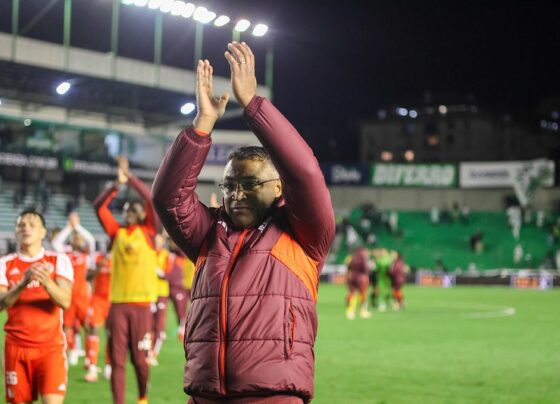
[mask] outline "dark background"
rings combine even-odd
[[[353,160],[357,157],[359,122],[376,117],[377,109],[392,105],[411,103],[421,99],[426,92],[473,99],[481,106],[504,112],[526,121],[533,121],[539,101],[560,96],[560,84],[558,67],[560,2],[518,1],[409,1],[397,0],[377,1],[213,0],[203,4],[219,14],[227,14],[234,20],[243,17],[270,25],[270,32],[265,38],[243,37],[254,49],[257,57],[259,83],[264,83],[264,54],[270,40],[274,45],[274,101],[308,140],[318,155],[328,160],[335,154],[338,160]],[[112,0],[73,0],[72,45],[105,52],[109,51]],[[154,12],[125,5],[121,6],[119,55],[153,61]],[[192,69],[193,60],[194,26],[191,21],[166,15],[164,25],[163,64]],[[204,57],[212,60],[217,74],[227,75],[227,65],[223,57],[226,43],[231,39],[231,29],[207,26],[204,37]],[[59,0],[25,36],[62,43],[63,1]],[[21,30],[48,1],[44,0],[21,0]],[[0,30],[10,33],[12,0],[0,0]],[[243,124],[229,122],[225,126]]]

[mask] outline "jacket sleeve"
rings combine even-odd
[[[245,110],[245,116],[251,128],[271,156],[273,162],[280,175],[283,188],[283,194],[290,224],[296,239],[311,258],[323,264],[335,234],[335,220],[330,195],[318,163],[311,149],[293,126],[267,99],[255,96],[247,106]]]
[[[144,201],[144,208],[146,215],[145,226],[152,237],[158,232],[160,225],[159,219],[155,212],[153,207],[152,200],[149,187],[144,184],[138,177],[131,175],[129,178],[129,184],[134,188]]]
[[[166,154],[158,170],[153,184],[152,195],[154,207],[165,229],[178,246],[191,260],[196,262],[200,248],[211,226],[213,219],[210,209],[200,202],[195,190],[198,176],[202,169],[211,145],[210,136],[201,136],[194,132],[193,128],[189,127],[180,133]]]

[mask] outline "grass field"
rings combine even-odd
[[[319,331],[316,347],[316,396],[315,403],[560,403],[560,290],[544,291],[515,290],[498,287],[458,287],[451,289],[422,288],[410,286],[405,289],[407,307],[404,312],[375,313],[371,319],[349,321],[344,316],[344,286],[322,284],[319,296]],[[182,392],[182,371],[184,358],[181,344],[175,339],[173,318],[169,316],[169,338],[162,350],[159,366],[151,369],[150,403],[185,403],[186,397]],[[67,403],[101,404],[111,402],[109,383],[102,379],[94,385],[82,381],[83,369],[76,367],[70,369]],[[136,389],[132,369],[127,370],[127,402],[135,403]]]

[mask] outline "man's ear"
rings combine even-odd
[[[275,181],[275,197],[278,198],[282,196],[282,184],[280,180],[276,180],[278,181]]]

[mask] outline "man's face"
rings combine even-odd
[[[124,214],[126,225],[129,226],[139,224],[141,223],[144,217],[144,210],[143,206],[139,203],[131,203],[127,202],[124,206]]]
[[[224,175],[224,182],[226,190],[224,193],[224,206],[226,212],[235,226],[242,229],[256,227],[267,217],[269,209],[276,199],[282,195],[281,183],[278,178],[278,174],[271,164],[262,160],[230,160],[225,168]],[[261,184],[256,184],[264,181],[269,181]]]
[[[40,217],[34,214],[26,214],[20,217],[16,223],[15,233],[17,242],[20,247],[37,247],[41,246],[42,241],[45,237],[47,232],[41,221]]]

